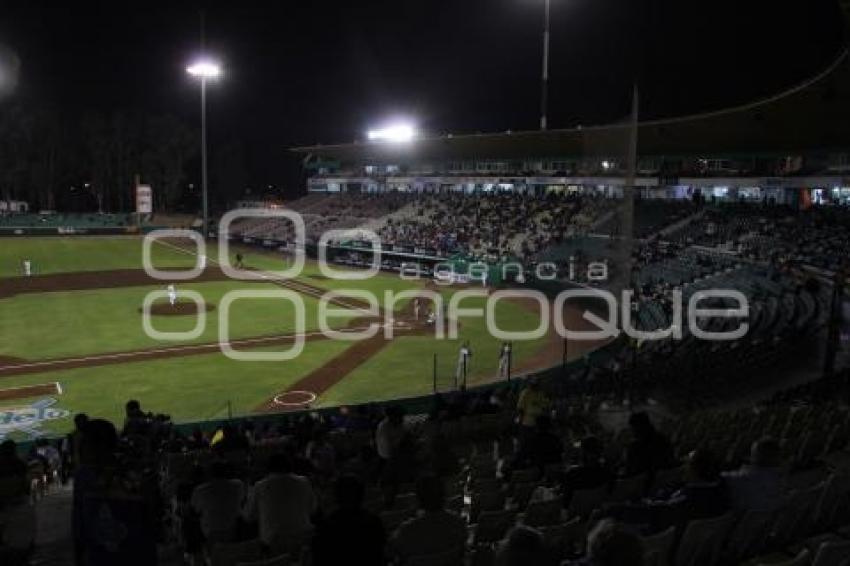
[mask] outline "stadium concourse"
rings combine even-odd
[[[696,291],[709,288],[737,289],[750,299],[749,332],[738,341],[715,343],[698,340],[684,328],[684,338],[636,344],[621,339],[583,362],[545,372],[528,381],[517,380],[430,398],[427,410],[405,410],[405,404],[370,405],[242,419],[207,427],[178,427],[151,408],[129,402],[121,430],[94,415],[77,417],[77,429],[62,441],[39,441],[22,457],[8,441],[2,450],[4,562],[71,563],[74,553],[106,556],[120,564],[337,564],[355,555],[370,563],[469,565],[540,563],[719,565],[778,563],[843,566],[850,557],[850,423],[846,384],[850,377],[840,356],[830,377],[798,386],[812,375],[806,358],[819,363],[832,318],[833,277],[848,262],[848,210],[836,206],[798,211],[782,205],[702,202],[643,202],[635,207],[637,239],[631,253],[630,288],[637,298],[634,314],[637,328],[650,331],[671,325],[673,289],[686,301]],[[325,219],[322,228],[371,226],[392,245],[432,245],[436,254],[462,253],[479,257],[513,253],[527,262],[529,284],[550,282],[532,280],[535,262],[553,260],[558,264],[558,285],[587,283],[572,277],[570,264],[609,259],[616,268],[618,201],[573,196],[399,194],[354,205],[355,195],[309,196],[293,207]],[[240,237],[268,239],[279,229],[254,220],[236,226]],[[737,326],[738,320],[716,317],[703,322],[712,331]],[[75,531],[49,518],[51,508],[75,517]],[[103,521],[128,536],[103,541]],[[540,222],[501,223],[532,210]],[[436,211],[406,221],[403,211]],[[354,244],[346,261],[365,261]],[[74,492],[60,486],[75,470]],[[499,234],[475,228],[505,224]],[[541,241],[540,250],[522,244]]]

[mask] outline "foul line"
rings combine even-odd
[[[31,389],[47,387],[52,386],[56,390],[58,394],[62,394],[61,384],[57,381],[58,382],[50,382],[38,384],[20,386],[6,387],[0,388],[0,392]]]
[[[142,358],[153,355],[174,353],[189,350],[196,350],[201,353],[207,350],[220,350],[220,342],[206,343],[185,345],[124,352],[100,354],[70,358],[60,358],[0,366],[0,373],[10,371],[27,369],[39,367],[72,364],[110,360],[120,360],[130,358]],[[240,346],[273,342],[288,338],[318,336],[324,336],[324,332],[318,331],[296,334],[286,334],[253,338],[247,338],[229,341],[228,344]],[[372,326],[365,326],[352,329],[352,331],[368,331]]]

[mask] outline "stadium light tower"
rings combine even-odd
[[[550,0],[545,0],[545,5],[544,9],[545,13],[544,19],[543,42],[542,67],[541,88],[541,106],[540,129],[544,131],[547,129],[547,109],[549,62],[550,11]]]
[[[215,61],[208,59],[201,59],[187,67],[186,72],[194,78],[199,79],[200,83],[201,101],[201,143],[202,177],[202,196],[203,238],[207,238],[208,228],[208,185],[207,162],[206,117],[206,85],[208,81],[217,79],[221,76],[222,72],[221,66]]]

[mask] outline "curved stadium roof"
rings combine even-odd
[[[717,111],[675,118],[640,122],[638,135],[638,151],[640,155],[696,155],[770,154],[850,148],[850,55],[845,47],[827,68],[806,81],[771,97],[743,105]],[[406,162],[450,159],[552,157],[625,154],[628,137],[628,123],[568,129],[449,136],[422,138],[403,144],[372,142],[296,147],[291,151],[343,162]]]

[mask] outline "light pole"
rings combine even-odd
[[[208,185],[207,162],[206,119],[206,85],[208,80],[214,80],[221,76],[222,71],[219,64],[211,60],[205,59],[198,61],[187,67],[186,72],[190,75],[200,80],[201,92],[201,150],[202,172],[202,211],[203,223],[202,230],[203,236],[206,240],[208,230]]]
[[[545,0],[545,12],[543,38],[542,71],[541,84],[541,106],[540,129],[545,131],[547,128],[547,107],[548,85],[549,52],[550,20],[550,0]]]

